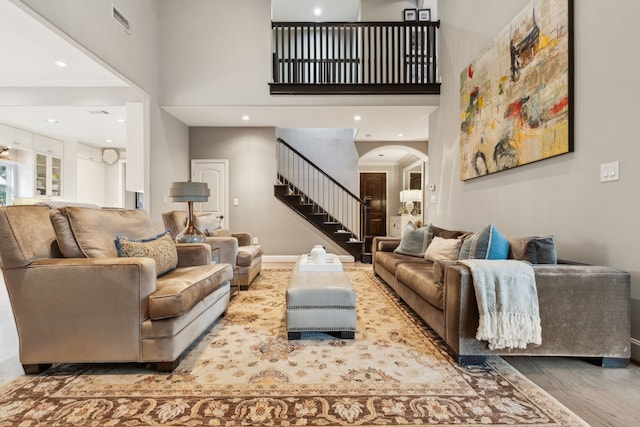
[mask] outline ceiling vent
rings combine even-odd
[[[104,110],[88,110],[88,113],[95,115],[106,115],[110,114],[108,111]]]
[[[117,9],[115,5],[112,4],[112,16],[115,21],[119,23],[122,28],[128,33],[130,33],[131,29],[130,22],[124,15],[121,11]]]

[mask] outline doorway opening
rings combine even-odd
[[[367,196],[372,197],[371,206],[371,234],[401,237],[401,231],[409,221],[422,225],[428,223],[428,204],[424,203],[427,187],[428,156],[423,152],[411,147],[396,145],[386,145],[373,148],[361,155],[358,164],[360,187],[360,198]]]

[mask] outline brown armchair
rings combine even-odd
[[[156,362],[158,370],[173,370],[177,365],[180,355],[215,321],[227,311],[233,269],[227,264],[212,265],[210,248],[203,244],[177,245],[178,259],[176,268],[157,278],[155,259],[144,257],[119,257],[114,238],[125,235],[132,239],[142,239],[157,235],[145,211],[97,209],[72,207],[53,209],[43,206],[11,206],[0,208],[0,261],[18,332],[20,359],[26,373],[36,373],[53,363],[133,362]]]
[[[253,280],[260,274],[263,250],[261,245],[252,244],[252,235],[246,232],[232,233],[223,228],[219,228],[219,220],[211,213],[194,213],[194,225],[206,234],[205,242],[212,248],[212,262],[221,262],[231,264],[241,289],[248,289]],[[169,211],[162,214],[165,228],[170,229],[174,239],[185,226],[188,213],[187,211]]]

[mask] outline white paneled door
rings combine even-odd
[[[220,226],[226,228],[228,223],[228,159],[193,159],[191,162],[191,179],[195,182],[206,182],[210,190],[210,196],[208,202],[194,203],[194,211],[199,212],[210,212],[220,217]]]

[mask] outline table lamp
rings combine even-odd
[[[210,196],[210,191],[206,183],[198,182],[189,182],[172,182],[169,188],[169,200],[173,202],[187,202],[188,206],[188,214],[186,227],[176,236],[176,243],[203,243],[206,235],[196,228],[193,221],[193,202],[206,202]]]

